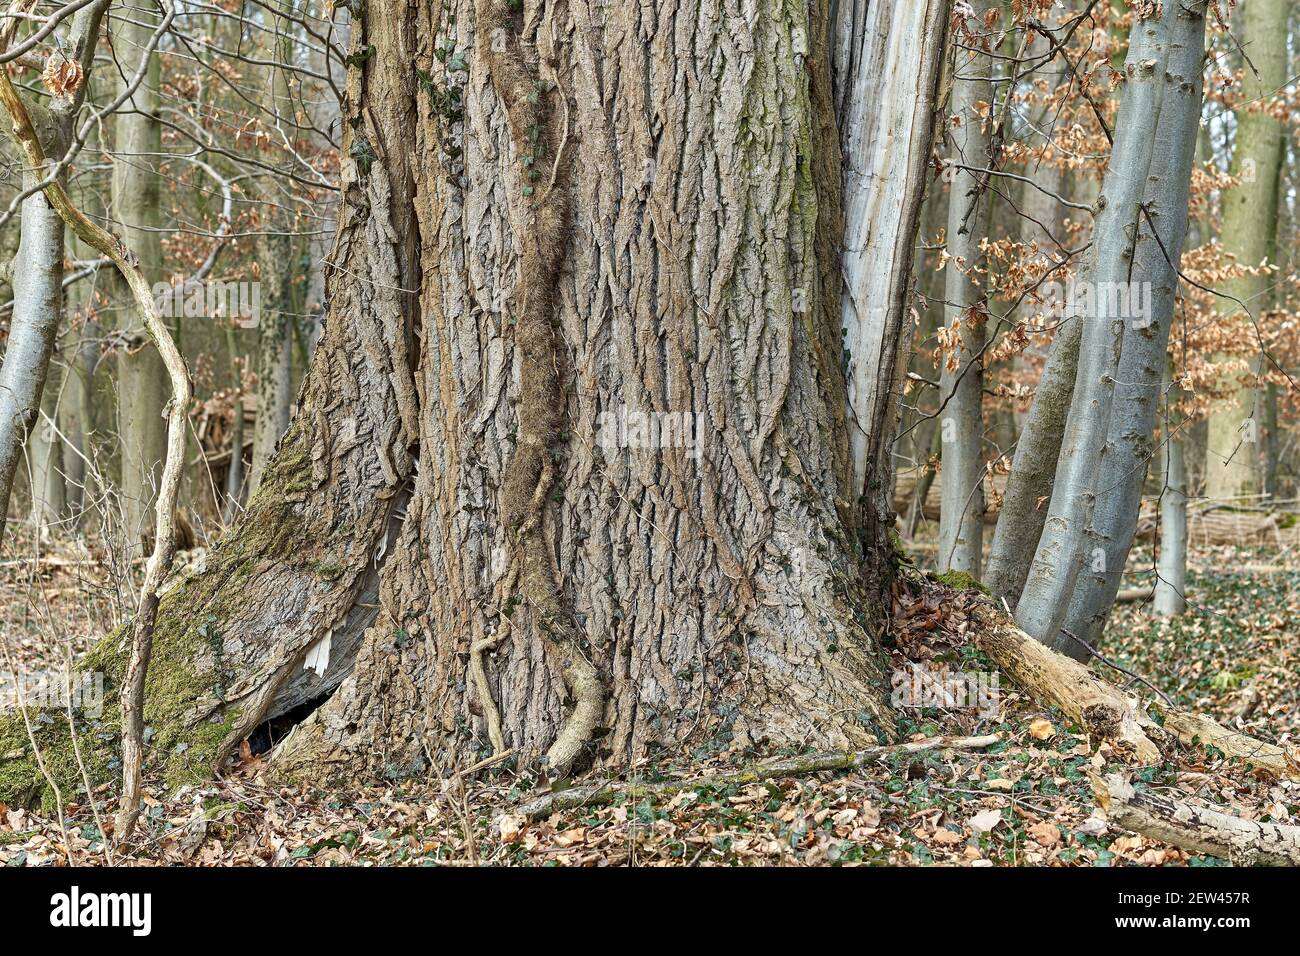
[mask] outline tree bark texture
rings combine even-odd
[[[860,572],[858,486],[850,463],[841,337],[839,251],[843,236],[839,143],[832,105],[825,7],[762,2],[743,16],[708,3],[676,11],[462,0],[437,13],[424,5],[372,4],[353,31],[349,74],[339,232],[329,277],[329,315],[293,420],[238,526],[161,598],[146,707],[151,759],[174,781],[201,776],[263,721],[309,702],[321,705],[277,747],[273,760],[287,775],[395,777],[465,766],[508,746],[523,760],[546,755],[554,772],[593,761],[619,764],[653,749],[771,743],[854,749],[893,734],[877,640],[883,626],[882,581]],[[0,798],[41,788],[21,736],[0,724]],[[109,637],[83,663],[119,681],[117,638]]]

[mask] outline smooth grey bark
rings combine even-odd
[[[882,400],[885,394],[896,396],[905,366],[902,344],[907,294],[922,203],[924,178],[934,131],[936,98],[948,20],[950,0],[911,0],[907,3],[842,0],[833,10],[833,83],[843,160],[844,243],[842,261],[844,288],[841,304],[847,367],[851,456],[859,492],[876,500],[868,514],[888,515],[890,456],[897,429],[898,402]]]
[[[263,254],[263,309],[258,328],[257,381],[257,412],[254,429],[254,444],[249,480],[249,494],[254,493],[260,484],[268,462],[274,453],[277,443],[289,425],[293,398],[292,381],[292,337],[287,305],[288,279],[286,272],[292,244],[287,236],[280,235],[257,243]]]
[[[80,519],[95,497],[95,490],[85,487],[95,479],[87,463],[95,453],[90,442],[96,426],[94,379],[100,356],[99,341],[102,333],[96,310],[101,273],[97,273],[65,290],[65,306],[71,338],[65,352],[67,362],[58,409],[58,423],[66,446],[62,455],[69,517]],[[103,218],[104,202],[98,190],[86,189],[77,198],[78,206],[89,216],[97,220]],[[92,248],[74,235],[69,237],[74,257],[83,261],[99,257]]]
[[[14,476],[23,444],[35,422],[57,336],[62,305],[62,279],[65,226],[41,193],[23,201],[20,245],[12,275],[15,303],[4,364],[0,372],[0,541],[3,533]],[[35,132],[47,157],[62,158],[71,144],[74,119],[84,100],[86,83],[51,99],[48,106],[26,104]],[[90,73],[102,20],[111,0],[99,0],[81,8],[74,16],[65,52],[60,54],[80,64],[85,75]],[[48,174],[46,170],[24,169],[23,189],[36,188]]]
[[[165,368],[157,351],[147,345],[142,318],[123,282],[116,282],[120,312],[119,331],[129,345],[117,349],[117,425],[120,448],[121,519],[127,548],[137,554],[144,536],[152,532],[152,509],[166,451],[166,423],[162,413],[171,393]],[[151,283],[162,277],[159,159],[161,152],[161,127],[158,119],[160,63],[157,51],[150,51],[147,75],[114,119],[114,164],[110,213],[127,247],[137,254],[142,272]],[[114,54],[126,79],[134,76],[159,21],[158,5],[149,0],[123,0],[114,38]]]
[[[4,532],[10,494],[31,431],[36,422],[61,316],[64,230],[63,221],[40,192],[22,202],[20,245],[13,280],[15,299],[8,341],[0,374],[0,540]],[[44,177],[44,170],[27,170],[23,177],[24,188],[34,187]],[[33,488],[34,497],[44,490]]]
[[[1014,610],[1018,604],[1047,515],[1047,502],[1051,497],[1065,427],[1072,399],[1085,321],[1082,317],[1066,315],[1052,340],[1046,364],[1036,388],[1030,410],[1019,437],[994,535],[983,583]]]
[[[259,237],[257,246],[262,265],[263,293],[263,311],[258,328],[257,383],[257,415],[254,430],[254,443],[249,482],[250,495],[256,492],[279,440],[289,425],[293,397],[292,370],[291,284],[295,243],[282,214],[273,213],[266,227],[275,233]],[[282,0],[275,0],[266,11],[268,26],[275,33],[265,44],[267,63],[262,103],[269,118],[292,114],[295,106],[284,65],[292,59],[292,47],[287,22],[279,15],[288,7]],[[269,197],[277,188],[272,181],[265,186]]]
[[[1187,515],[1187,477],[1183,441],[1175,432],[1171,416],[1167,411],[1165,432],[1162,443],[1162,488],[1160,502],[1160,547],[1153,601],[1153,613],[1161,617],[1172,617],[1183,613],[1186,607],[1186,567],[1188,534]],[[1172,381],[1167,376],[1166,409],[1175,404],[1176,394]]]
[[[1289,0],[1250,0],[1242,12],[1242,43],[1252,62],[1243,70],[1242,91],[1247,106],[1238,111],[1230,172],[1241,181],[1223,193],[1221,238],[1224,250],[1244,266],[1257,267],[1265,260],[1274,261],[1279,177],[1287,133],[1285,125],[1265,109],[1249,109],[1250,104],[1269,99],[1289,82],[1287,61]],[[1239,372],[1220,382],[1234,393],[1210,409],[1205,465],[1205,496],[1220,502],[1253,495],[1260,490],[1258,403],[1256,384],[1241,384]],[[1268,276],[1244,275],[1225,283],[1226,292],[1247,303],[1256,315],[1267,306]],[[1256,332],[1236,301],[1222,298],[1215,303],[1223,316],[1230,317],[1238,334],[1253,339]],[[1249,370],[1254,378],[1268,363],[1258,357]]]
[[[1126,324],[1110,422],[1094,494],[1092,518],[1085,532],[1085,555],[1080,576],[1057,640],[1059,647],[1081,658],[1089,654],[1071,634],[1095,647],[1112,608],[1135,535],[1144,482],[1155,453],[1153,442],[1155,422],[1166,372],[1168,343],[1175,309],[1179,264],[1187,230],[1190,181],[1202,106],[1203,18],[1194,30],[1186,12],[1175,15],[1175,24],[1186,28],[1171,35],[1169,62],[1165,72],[1166,91],[1152,165],[1147,180],[1148,195],[1143,226],[1156,232],[1139,238],[1133,260],[1133,276],[1150,290],[1143,295],[1151,310],[1150,317],[1138,315]]]
[[[57,331],[56,327],[56,353],[51,357],[50,368],[42,395],[40,411],[29,438],[28,455],[30,474],[30,522],[41,536],[67,516],[67,494],[64,469],[63,441],[59,436],[58,413],[66,370],[61,368],[57,353]],[[61,302],[57,316],[62,317]]]
[[[950,347],[958,347],[954,368],[945,356],[940,379],[942,452],[940,529],[937,561],[940,569],[965,571],[979,578],[982,564],[984,490],[982,390],[983,380],[982,350],[985,338],[986,295],[982,283],[968,275],[984,262],[980,246],[988,225],[989,199],[981,175],[956,167],[948,207],[947,250],[950,257],[945,274],[945,324],[950,337]],[[977,106],[992,102],[989,58],[984,53],[957,49],[954,60],[948,163],[980,169],[990,167],[989,135]],[[988,4],[976,8],[980,14]]]
[[[1076,385],[1048,516],[1016,615],[1019,626],[1038,639],[1079,659],[1089,654],[1077,638],[1092,643],[1109,612],[1132,541],[1142,484],[1151,455],[1151,440],[1177,281],[1174,264],[1181,252],[1187,221],[1187,192],[1199,123],[1205,4],[1166,4],[1160,16],[1133,23],[1121,109],[1095,227],[1095,260],[1089,275],[1092,307],[1086,313]],[[1139,291],[1149,305],[1149,316],[1133,300]]]

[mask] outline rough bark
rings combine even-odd
[[[205,773],[265,719],[328,698],[274,752],[284,774],[394,777],[470,765],[504,744],[528,761],[567,739],[565,760],[620,764],[653,748],[795,743],[850,750],[893,733],[877,639],[884,618],[879,581],[859,574],[841,346],[839,152],[830,93],[825,8],[762,4],[745,20],[708,5],[670,17],[638,7],[472,5],[462,0],[435,22],[431,8],[372,3],[354,29],[349,73],[340,229],[329,278],[329,317],[290,427],[238,526],[162,596],[146,705],[151,757],[172,782]],[[0,795],[31,794],[42,786],[21,737],[0,724]],[[107,639],[82,665],[106,671],[110,692],[120,681],[115,639]],[[650,442],[636,414],[678,415]],[[599,725],[584,727],[593,698],[584,676],[595,674]]]
[[[953,354],[945,357],[940,380],[940,425],[942,437],[941,507],[937,562],[940,569],[966,572],[979,579],[982,565],[984,505],[983,420],[983,352],[987,311],[984,283],[973,273],[985,263],[981,247],[988,226],[989,198],[984,175],[969,170],[991,168],[989,133],[985,116],[993,99],[989,56],[980,51],[955,48],[947,159],[954,171],[948,208],[947,249],[949,257],[945,275],[945,324]],[[980,20],[989,4],[976,4],[976,19]]]
[[[1083,659],[1089,653],[1076,636],[1093,645],[1108,615],[1135,532],[1141,489],[1151,455],[1154,418],[1177,285],[1176,268],[1187,226],[1187,193],[1200,113],[1205,4],[1167,4],[1160,15],[1133,24],[1119,123],[1095,226],[1095,259],[1087,273],[1093,309],[1085,309],[1079,368],[1048,515],[1016,614],[1018,624],[1039,639]]]
[[[1242,43],[1253,65],[1244,69],[1241,93],[1250,106],[1239,111],[1230,172],[1241,181],[1223,194],[1221,238],[1224,250],[1243,265],[1255,267],[1272,258],[1278,210],[1278,185],[1286,133],[1284,124],[1268,111],[1271,99],[1286,83],[1290,4],[1285,0],[1251,0],[1243,10]],[[1225,383],[1234,389],[1232,398],[1213,407],[1209,416],[1205,466],[1205,496],[1214,500],[1226,500],[1256,493],[1260,488],[1257,437],[1263,432],[1259,426],[1256,390],[1253,385],[1239,385],[1240,369]],[[1224,291],[1249,304],[1257,320],[1270,279],[1264,275],[1244,276],[1225,284]],[[1257,334],[1238,304],[1224,299],[1220,307],[1241,336],[1251,339]],[[1225,356],[1218,356],[1217,361],[1232,361]]]

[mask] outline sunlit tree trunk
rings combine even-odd
[[[986,237],[989,208],[986,174],[974,170],[990,169],[988,115],[991,108],[990,57],[984,51],[955,48],[947,159],[955,170],[948,207],[947,246],[949,257],[945,287],[945,320],[950,352],[942,368],[940,386],[942,451],[940,528],[937,561],[940,569],[965,571],[979,578],[982,564],[984,500],[983,483],[983,352],[987,311],[985,284],[975,272],[985,264],[981,244]],[[976,5],[976,22],[980,22],[989,4]]]
[[[1285,133],[1284,125],[1268,111],[1272,100],[1286,82],[1288,33],[1290,4],[1287,0],[1250,0],[1243,10],[1242,43],[1253,66],[1244,68],[1241,92],[1245,104],[1239,111],[1230,172],[1241,181],[1222,194],[1222,239],[1224,250],[1235,256],[1239,264],[1256,268],[1273,255],[1278,205],[1278,187]],[[1243,369],[1237,361],[1235,373],[1224,383],[1235,389],[1235,397],[1212,408],[1209,420],[1205,466],[1206,496],[1213,500],[1226,500],[1257,493],[1261,488],[1259,469],[1260,441],[1263,436],[1263,397],[1248,380],[1259,364]],[[1266,275],[1240,277],[1224,285],[1225,292],[1247,303],[1258,322],[1265,303],[1261,298],[1273,280]],[[1239,336],[1256,342],[1256,330],[1237,302],[1221,299],[1219,307]],[[1230,360],[1219,355],[1217,362]]]

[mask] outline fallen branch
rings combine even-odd
[[[825,771],[859,769],[870,761],[891,754],[907,754],[939,749],[968,750],[983,749],[1001,741],[998,734],[973,737],[940,736],[900,745],[875,747],[860,751],[826,752],[773,760],[740,770],[722,772],[714,775],[651,783],[614,781],[609,780],[545,794],[523,805],[517,812],[534,821],[556,812],[577,807],[611,804],[620,799],[662,798],[690,790],[754,783],[770,779],[805,775]]]
[[[1104,779],[1091,774],[1091,783],[1099,805],[1111,821],[1121,827],[1190,852],[1224,858],[1235,864],[1287,866],[1300,866],[1300,827],[1248,820],[1206,806],[1189,803],[1152,790],[1136,791],[1122,775],[1113,774]]]
[[[972,640],[1018,685],[1041,704],[1056,706],[1094,738],[1121,741],[1131,746],[1142,763],[1151,764],[1163,761],[1162,743],[1168,746],[1176,742],[1188,747],[1214,747],[1228,758],[1241,760],[1281,778],[1300,780],[1300,754],[1293,748],[1271,744],[1224,727],[1210,718],[1162,704],[1154,715],[1144,701],[1099,678],[1088,667],[1047,647],[1024,632],[987,601],[982,601],[972,610]]]

